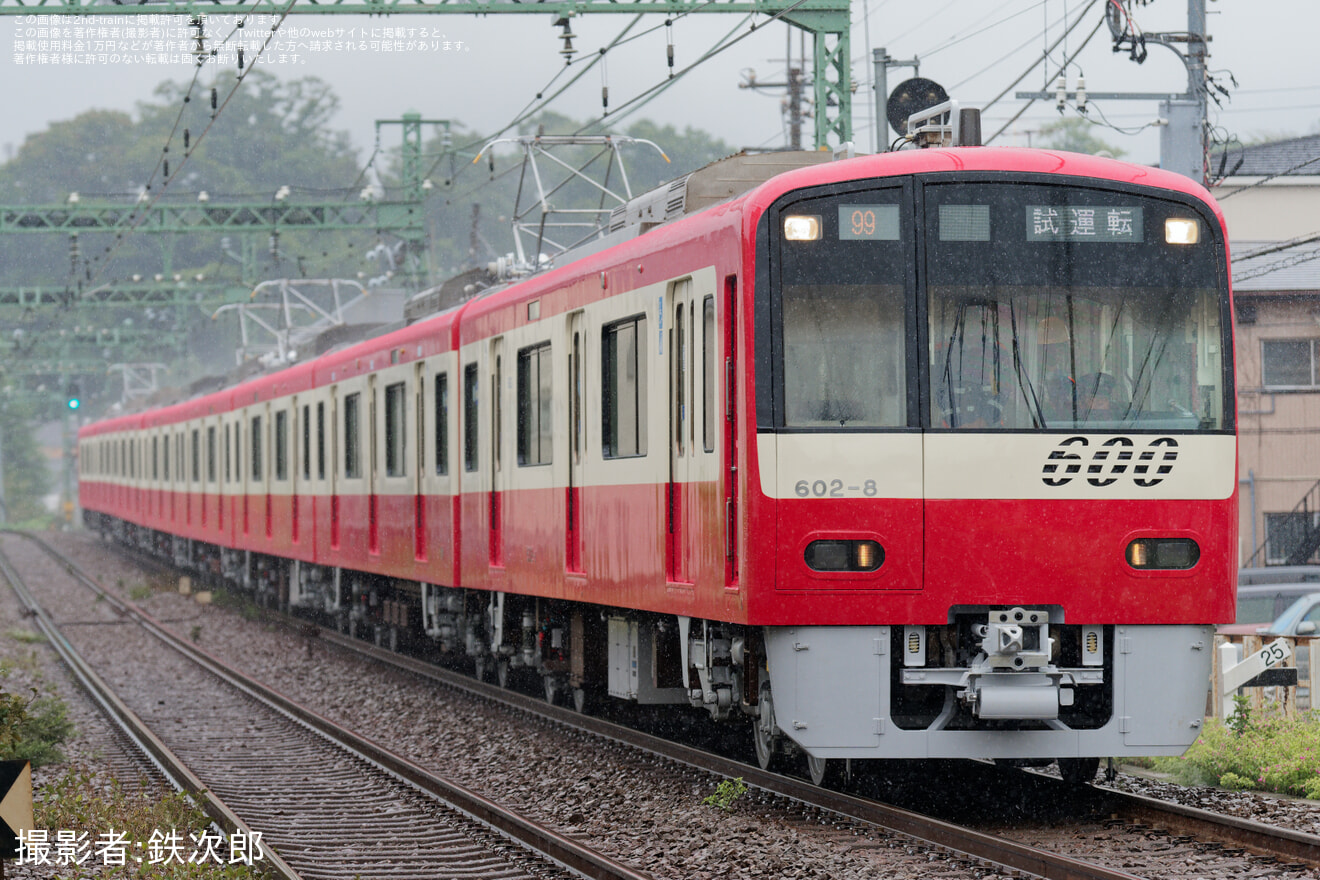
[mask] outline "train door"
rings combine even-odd
[[[414,439],[413,447],[415,451],[412,471],[413,475],[414,549],[415,559],[420,562],[426,561],[428,553],[427,538],[427,523],[425,503],[426,443],[425,396],[426,384],[425,380],[426,366],[425,362],[419,361],[415,364],[414,379],[413,411]]]
[[[696,511],[689,493],[694,469],[694,453],[691,434],[692,412],[692,350],[691,339],[692,317],[692,279],[685,279],[671,285],[666,309],[669,389],[668,402],[669,420],[669,476],[666,495],[666,514],[667,578],[670,582],[691,583],[693,578],[691,551],[693,544],[689,515]]]
[[[568,484],[566,496],[566,540],[565,569],[571,573],[584,573],[582,557],[583,536],[582,523],[582,482],[584,457],[586,416],[584,409],[586,338],[583,312],[577,311],[569,317],[568,376],[569,399],[568,414]]]
[[[304,490],[303,475],[303,468],[306,455],[305,449],[309,436],[307,432],[306,417],[300,404],[299,398],[296,394],[290,400],[290,435],[288,439],[288,462],[290,486],[289,508],[290,512],[290,535],[292,543],[297,544],[300,538],[300,493]]]
[[[330,391],[328,421],[325,426],[325,434],[330,445],[327,475],[329,480],[328,491],[329,498],[330,544],[332,550],[339,550],[341,543],[340,535],[341,519],[339,487],[341,460],[339,453],[339,394],[337,386],[331,386]]]
[[[491,453],[489,457],[490,478],[489,507],[489,564],[494,567],[504,566],[502,501],[505,484],[502,456],[503,436],[504,363],[502,357],[504,345],[501,337],[490,342],[491,396]]]
[[[271,439],[274,434],[273,417],[271,405],[268,401],[262,408],[263,416],[260,426],[262,436],[260,444],[265,458],[262,462],[262,467],[260,476],[262,493],[264,498],[264,533],[267,539],[273,538],[273,505],[271,479],[275,464],[275,450]]]
[[[368,378],[367,409],[367,423],[368,453],[366,471],[367,484],[366,488],[368,503],[368,533],[369,553],[378,555],[381,551],[379,525],[379,500],[377,495],[378,439],[379,426],[377,415],[377,376],[373,373]]]

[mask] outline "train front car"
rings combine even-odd
[[[1237,507],[1231,319],[1223,222],[1205,190],[1174,174],[1089,157],[1015,150],[970,149],[903,153],[847,163],[860,173],[810,186],[807,171],[791,179],[800,186],[765,195],[757,227],[755,340],[758,497],[753,496],[752,529],[773,561],[773,584],[749,610],[764,632],[768,679],[762,686],[756,745],[764,761],[789,738],[812,756],[814,775],[828,758],[921,757],[1061,758],[1066,775],[1085,777],[1100,756],[1179,754],[1196,739],[1204,713],[1215,625],[1233,618]]]

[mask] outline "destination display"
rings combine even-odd
[[[839,240],[875,240],[896,241],[900,240],[899,206],[895,204],[872,205],[847,204],[839,206]]]
[[[1110,243],[1143,241],[1143,208],[1136,206],[1125,207],[1103,206],[1025,206],[1026,241],[1086,241]]]

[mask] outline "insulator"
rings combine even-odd
[[[671,70],[671,76],[674,65],[675,58],[674,51],[674,46],[671,41],[667,46],[667,58],[668,66]]]
[[[185,150],[188,150],[190,146],[190,133],[189,129],[185,128],[183,135],[183,142]]]
[[[244,65],[244,52],[241,46],[237,51],[237,56],[238,70],[242,72]]]
[[[212,111],[216,111],[218,104],[218,90],[213,87],[210,92],[210,103]]]
[[[170,174],[169,169],[169,162],[166,158],[163,163],[163,175],[167,180]]]
[[[608,110],[608,86],[602,86],[602,104],[604,109]]]

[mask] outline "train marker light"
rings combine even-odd
[[[1199,546],[1192,539],[1178,538],[1143,538],[1132,542],[1127,546],[1126,557],[1129,565],[1136,569],[1143,570],[1161,569],[1166,570],[1183,570],[1193,568],[1199,560]]]
[[[785,217],[784,224],[785,239],[791,241],[813,241],[821,238],[821,220],[820,216],[802,215],[792,215]]]
[[[877,570],[884,561],[884,551],[877,542],[868,540],[821,540],[810,542],[804,553],[804,560],[811,570],[823,572],[867,572]]]
[[[1165,222],[1165,233],[1166,243],[1186,245],[1196,244],[1199,239],[1199,225],[1195,219],[1177,218],[1168,218]]]

